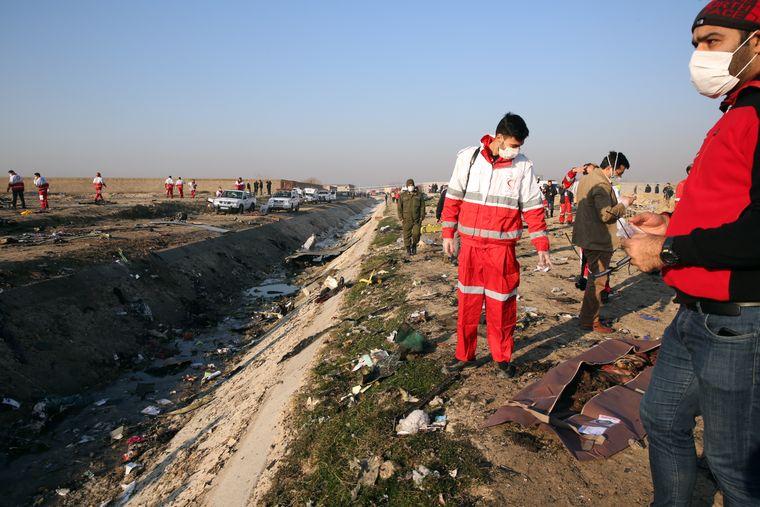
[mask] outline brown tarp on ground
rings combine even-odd
[[[566,387],[576,378],[584,364],[593,366],[609,364],[630,353],[653,351],[660,346],[660,341],[647,341],[623,338],[604,341],[572,359],[566,360],[548,371],[542,378],[520,391],[514,398],[488,418],[484,425],[488,427],[511,421],[526,426],[536,426],[557,435],[573,456],[582,461],[609,457],[629,446],[629,439],[640,440],[646,435],[639,414],[639,407],[642,396],[648,386],[652,372],[652,366],[648,366],[629,382],[606,389],[589,400],[579,414],[562,419],[555,417],[552,412]],[[621,423],[609,427],[601,438],[579,434],[578,427],[595,419],[600,415],[606,415],[620,419]]]

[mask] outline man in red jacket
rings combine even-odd
[[[457,346],[454,360],[445,366],[445,372],[453,372],[473,364],[476,356],[477,333],[484,302],[486,308],[487,340],[501,377],[515,376],[515,368],[511,361],[517,305],[516,299],[520,276],[520,271],[515,252],[515,245],[523,230],[523,220],[527,222],[529,235],[538,253],[540,266],[550,266],[549,249],[541,190],[536,180],[532,162],[519,151],[529,133],[527,126],[519,115],[508,113],[497,125],[495,136],[484,135],[480,145],[463,149],[459,152],[446,195],[441,219],[444,253],[450,256],[455,254],[454,234],[457,230],[462,241],[459,256]]]
[[[654,505],[689,505],[697,474],[696,452],[693,436],[695,417],[701,414],[704,420],[704,455],[728,505],[760,505],[760,284],[760,57],[760,0],[713,0],[699,13],[692,27],[695,50],[690,65],[693,83],[699,92],[713,99],[725,95],[720,109],[725,113],[708,134],[693,163],[682,197],[672,215],[641,214],[630,221],[644,231],[623,243],[634,264],[644,271],[662,270],[665,282],[675,289],[679,312],[666,330],[652,378],[641,405],[641,418],[649,436],[649,451],[654,490]]]

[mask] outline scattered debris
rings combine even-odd
[[[122,425],[115,429],[110,432],[110,435],[113,440],[120,440],[124,437],[125,426]]]
[[[648,321],[659,322],[661,319],[658,317],[648,314],[642,313],[638,313],[639,317],[643,319]]]
[[[398,388],[400,396],[401,396],[402,400],[403,401],[407,403],[415,403],[420,402],[418,398],[411,395],[404,389],[402,388]]]
[[[1,403],[4,405],[10,406],[12,409],[16,410],[20,409],[21,405],[19,402],[13,399],[9,398],[3,398]]]
[[[417,409],[412,411],[408,416],[400,420],[396,427],[396,431],[397,435],[411,435],[419,432],[434,431],[445,428],[447,421],[446,415],[436,415],[431,423],[429,415],[421,409]]]
[[[206,371],[203,376],[202,381],[204,383],[209,381],[222,375],[221,371],[217,370],[213,372]]]
[[[137,469],[142,468],[142,465],[139,463],[130,462],[125,464],[125,477],[129,475],[133,470]]]
[[[407,320],[411,323],[417,324],[422,323],[427,321],[429,317],[427,311],[423,309],[424,310],[419,310],[412,312],[409,316]]]
[[[382,463],[380,467],[379,474],[380,479],[385,480],[390,479],[395,473],[397,468],[396,464],[392,461],[389,460]]]
[[[420,353],[426,352],[429,349],[430,345],[427,339],[421,333],[410,326],[402,324],[396,332],[390,334],[393,336],[393,340],[399,347],[404,355],[409,352]],[[387,340],[390,340],[390,335]]]
[[[141,412],[141,413],[146,415],[155,416],[159,415],[161,411],[158,407],[150,405],[150,406],[145,407]]]

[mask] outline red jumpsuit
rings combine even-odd
[[[182,180],[178,180],[175,184],[175,186],[179,194],[179,197],[182,198],[184,197],[183,188],[184,185],[183,184]]]
[[[578,180],[577,176],[573,170],[570,170],[562,180],[562,184],[566,191],[563,201],[560,206],[560,212],[559,223],[565,223],[572,224],[574,219],[573,215],[572,206],[577,187]],[[571,197],[568,200],[568,192]]]
[[[168,177],[165,181],[165,185],[166,197],[169,198],[173,198],[173,194],[174,182],[169,178]]]
[[[93,185],[96,192],[95,198],[95,202],[104,201],[104,198],[102,194],[102,190],[104,186],[103,178],[96,176],[93,181]]]
[[[192,181],[190,185],[191,193],[191,198],[195,198],[196,196],[196,190],[197,184],[193,182]]]
[[[241,181],[237,181],[234,185],[235,186],[235,190],[245,190],[245,183]]]
[[[49,185],[44,177],[35,178],[34,183],[37,188],[40,202],[40,206],[42,210],[49,209],[48,197],[48,193]]]
[[[456,230],[460,236],[458,297],[459,303],[456,358],[462,361],[474,361],[477,344],[477,332],[484,301],[486,309],[487,338],[493,359],[498,362],[511,361],[513,346],[513,334],[516,321],[516,298],[520,275],[520,267],[515,254],[515,245],[523,231],[523,220],[527,221],[530,237],[537,250],[545,251],[549,249],[541,192],[534,175],[532,162],[522,154],[509,161],[492,155],[489,146],[493,138],[486,134],[480,147],[467,148],[459,152],[447,193],[441,218],[443,238],[453,238]],[[470,169],[470,162],[476,149],[481,151]]]

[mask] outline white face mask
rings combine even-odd
[[[407,191],[412,192],[413,192],[415,187],[413,186],[407,186],[406,189]]]
[[[728,93],[740,83],[738,77],[731,75],[729,69],[734,54],[751,39],[758,31],[754,31],[734,52],[705,51],[697,50],[693,54],[689,65],[692,83],[700,94],[714,99]],[[753,62],[757,54],[736,74],[740,75]]]
[[[516,158],[520,152],[520,148],[507,147],[505,148],[499,148],[499,156],[506,160],[510,160]]]

